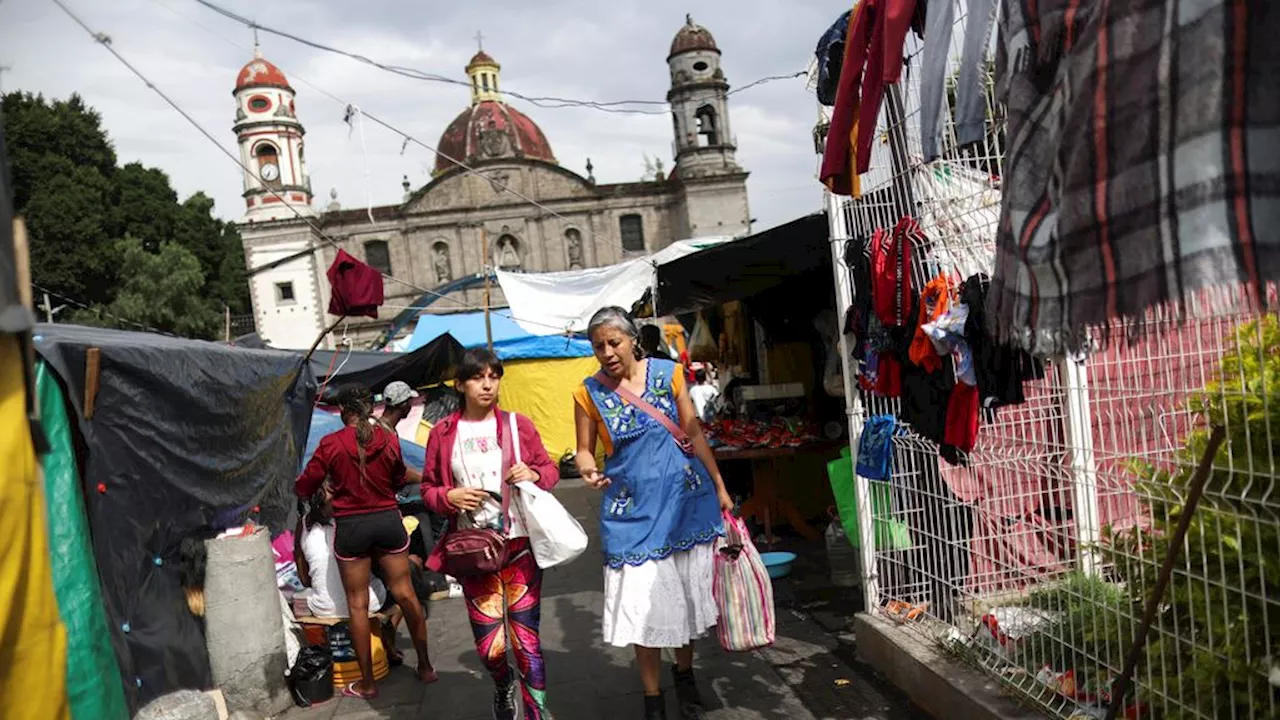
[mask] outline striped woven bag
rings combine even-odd
[[[715,572],[712,592],[719,612],[718,636],[722,647],[729,651],[747,651],[771,645],[775,637],[775,620],[772,584],[760,555],[754,545],[744,521],[725,513],[726,536],[716,541]]]

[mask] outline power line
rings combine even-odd
[[[145,331],[170,337],[179,337],[173,334],[111,313],[99,306],[93,306],[45,288],[33,282],[31,287],[36,290],[69,305],[98,314],[117,323],[133,327]]]
[[[343,56],[384,71],[412,79],[471,87],[468,81],[406,67],[386,64],[362,55],[304,38],[295,34],[265,26],[253,20],[221,7],[208,0],[194,0],[199,4],[225,17],[255,30],[259,30],[289,39],[315,49]],[[529,96],[504,88],[503,94],[523,100],[541,108],[554,109],[581,107],[619,114],[665,115],[669,110],[649,110],[624,107],[632,105],[669,106],[668,101],[650,100],[594,101],[548,96]],[[807,70],[792,74],[768,76],[732,90],[727,94],[734,94],[770,82],[797,78],[807,75]]]

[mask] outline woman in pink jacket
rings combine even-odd
[[[497,409],[503,367],[499,358],[485,349],[467,350],[459,364],[455,386],[461,398],[461,409],[432,428],[427,445],[422,487],[423,501],[432,511],[450,519],[452,528],[485,527],[507,531],[508,564],[492,575],[460,578],[478,653],[495,682],[494,720],[514,720],[517,714],[516,683],[506,659],[506,649],[509,643],[517,660],[525,720],[540,720],[551,717],[546,710],[546,680],[538,633],[542,576],[517,512],[504,519],[497,496],[519,482],[533,482],[548,491],[559,481],[559,468],[548,455],[533,423],[526,417],[516,415],[520,456],[508,467],[504,467],[502,449],[510,443],[510,414]],[[443,571],[443,544],[439,542],[426,563],[432,571]]]

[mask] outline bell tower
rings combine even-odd
[[[711,33],[687,15],[686,22],[673,39],[667,60],[671,78],[671,87],[667,96],[673,116],[675,168],[672,174],[683,186],[685,225],[679,231],[687,238],[710,235],[737,235],[749,231],[750,222],[745,183],[748,173],[736,162],[736,139],[732,132],[728,108],[728,84],[721,66],[721,53]]]
[[[304,215],[314,215],[310,178],[306,170],[303,138],[306,132],[295,114],[295,92],[280,69],[264,59],[255,42],[254,58],[240,70],[233,93],[236,103],[234,130],[238,140],[242,165],[251,171],[244,173],[245,222],[257,222],[295,218],[295,211]]]

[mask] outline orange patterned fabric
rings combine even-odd
[[[930,372],[934,372],[942,368],[942,360],[923,329],[924,324],[933,322],[946,313],[950,306],[951,282],[945,274],[940,274],[926,285],[920,299],[920,308],[918,322],[909,350],[909,357],[912,362]]]

